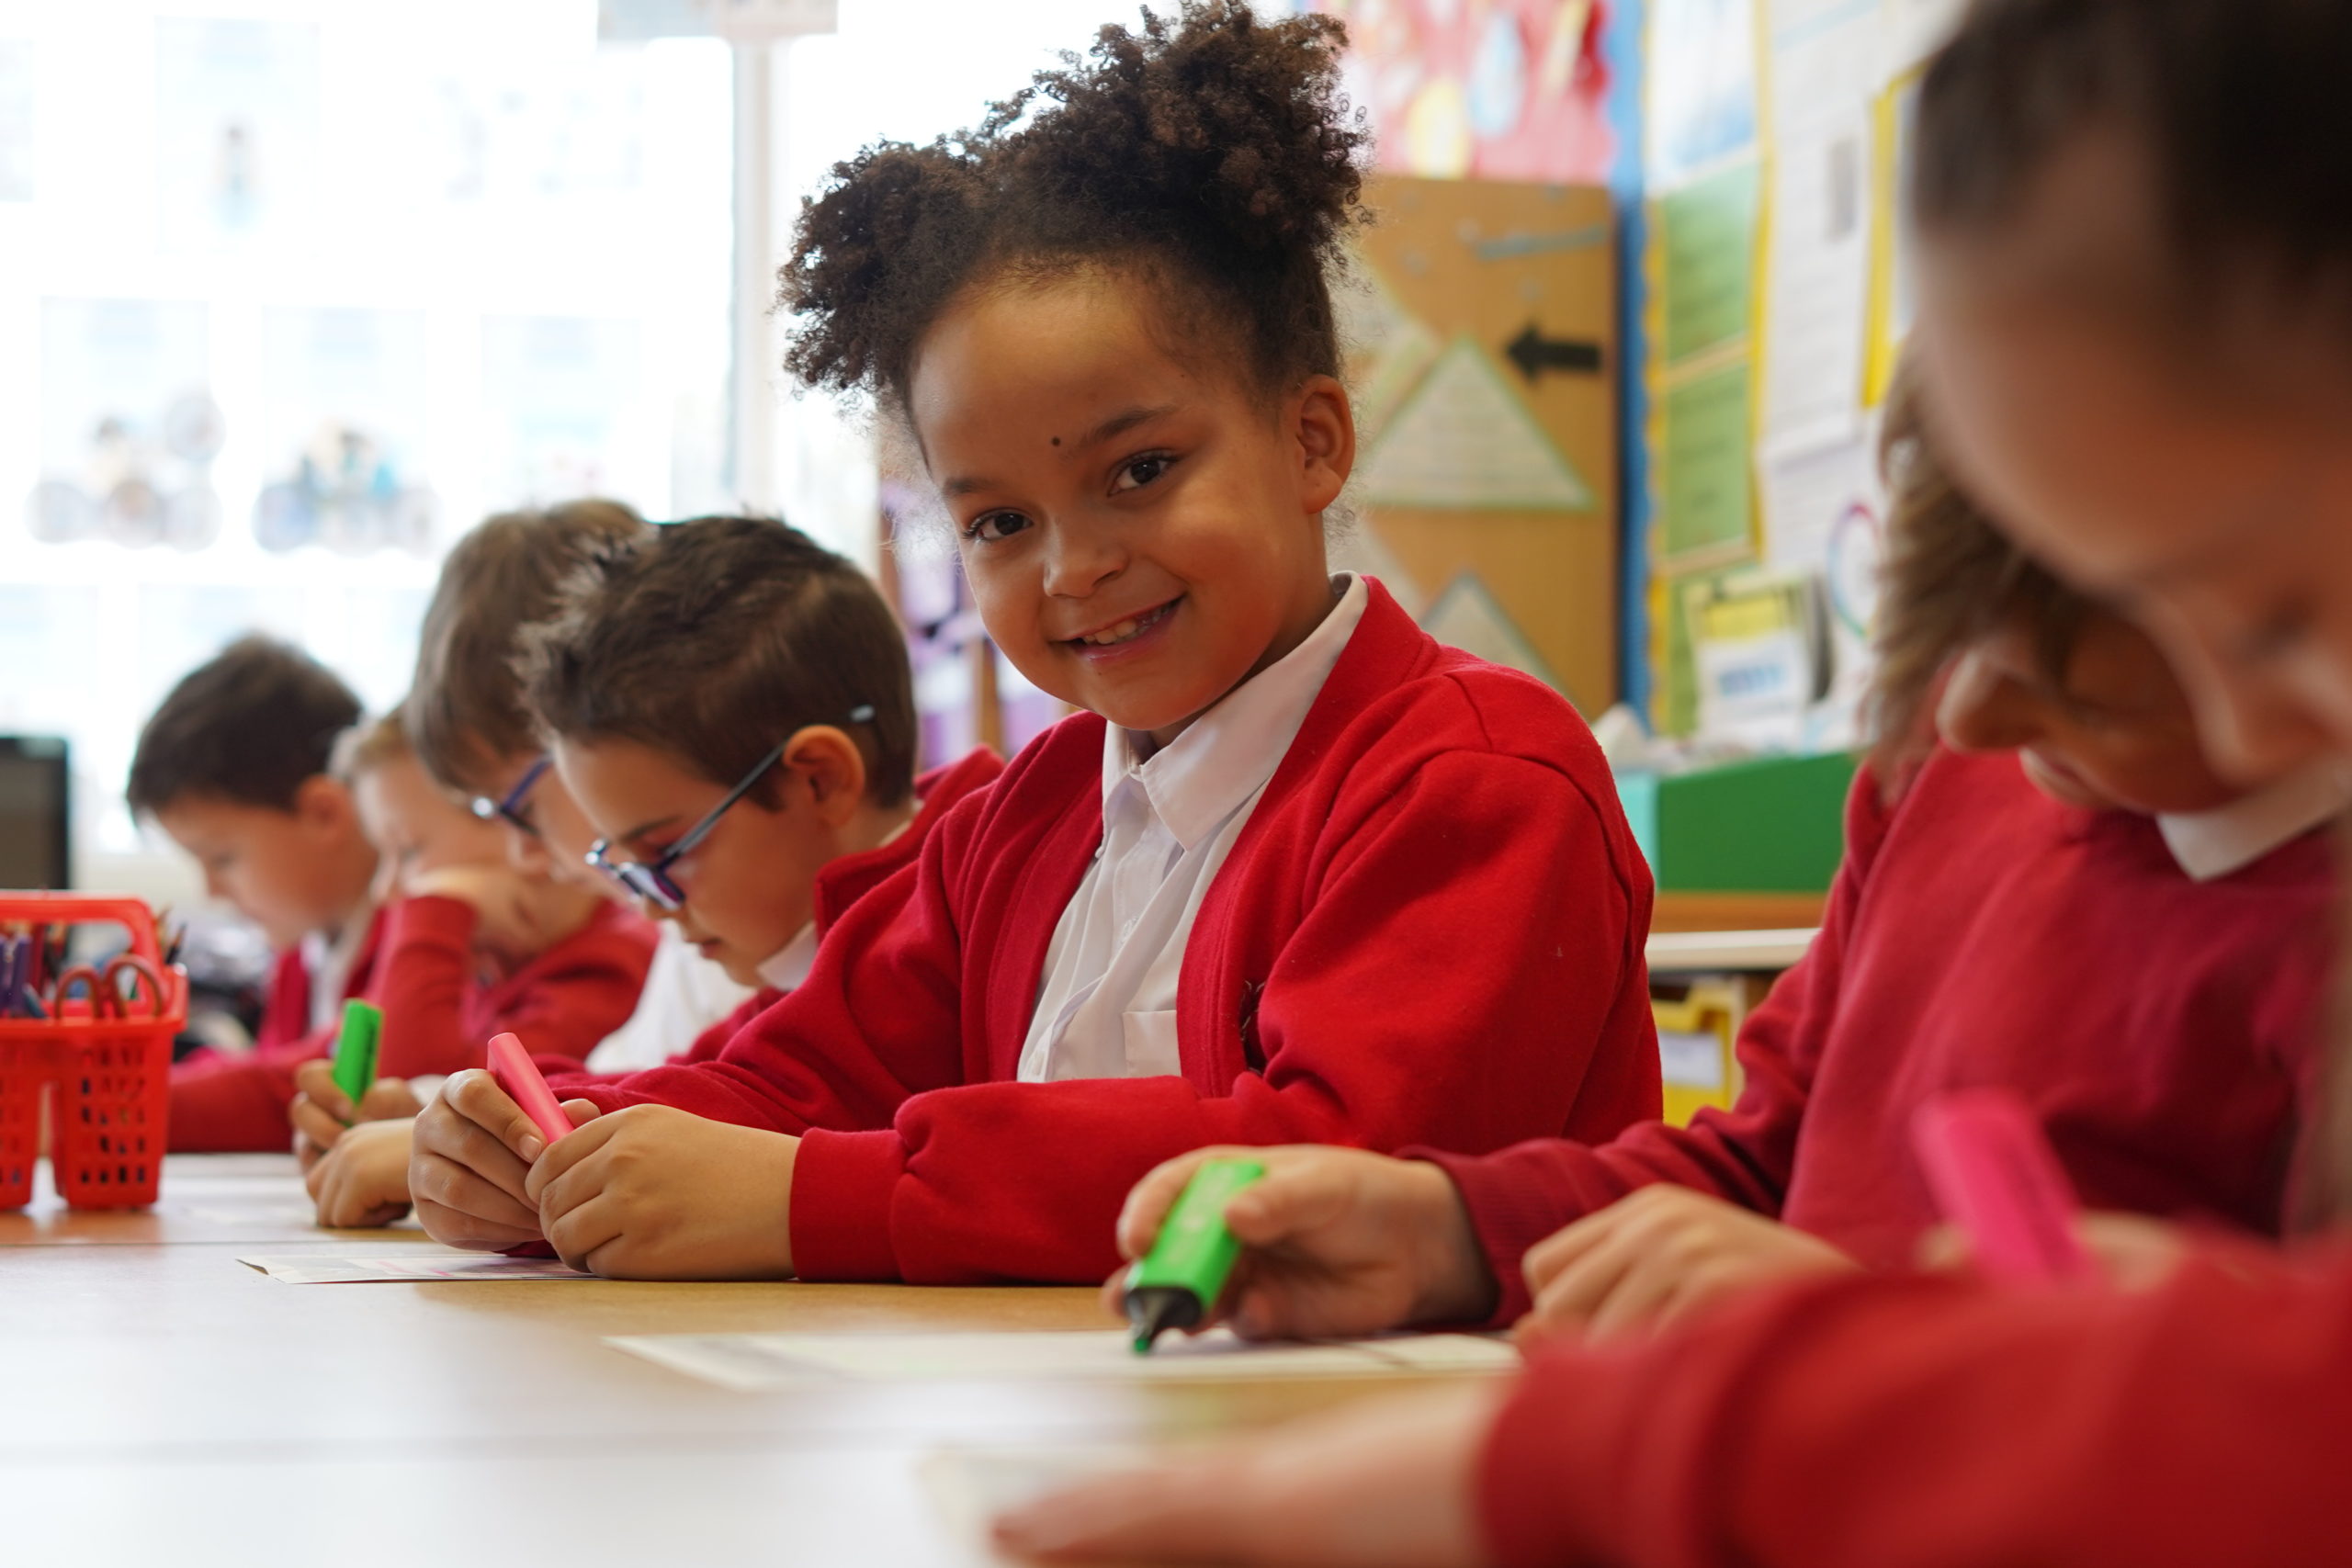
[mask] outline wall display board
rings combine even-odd
[[[1368,111],[1377,136],[1382,168],[1425,176],[1602,183],[1608,178],[1616,146],[1607,113],[1611,73],[1602,48],[1613,0],[1489,0],[1467,6],[1453,0],[1315,0],[1303,7],[1339,16],[1350,26],[1347,96]]]
[[[1349,498],[1363,513],[1349,558],[1377,575],[1442,638],[1544,679],[1593,716],[1614,701],[1617,558],[1614,231],[1609,193],[1590,187],[1379,176],[1367,193],[1379,220],[1363,234],[1347,309],[1351,381],[1359,389],[1357,475]]]
[[[1868,679],[1868,642],[1884,501],[1875,470],[1876,416],[1910,320],[1909,248],[1899,220],[1909,113],[1920,62],[1956,19],[1959,0],[1657,0],[1650,12],[1646,69],[1652,111],[1649,170],[1652,420],[1646,433],[1656,513],[1652,600],[1657,728],[1675,734],[1729,728],[1754,744],[1806,750],[1850,746]],[[1769,588],[1785,675],[1802,642],[1810,660],[1803,703],[1740,704],[1708,674],[1756,679],[1759,592]],[[1740,646],[1710,646],[1709,627],[1740,631]]]

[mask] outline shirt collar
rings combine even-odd
[[[2331,759],[2297,771],[2283,779],[2219,808],[2198,814],[2159,816],[2156,824],[2179,868],[2195,882],[2208,882],[2230,875],[2340,814],[2352,803],[2352,767]]]
[[[1169,745],[1139,761],[1138,736],[1113,725],[1105,733],[1102,795],[1107,817],[1121,789],[1132,780],[1159,819],[1186,851],[1195,848],[1272,777],[1351,639],[1370,601],[1364,578],[1343,572],[1331,580],[1339,600],[1318,626],[1291,652],[1228,694]]]
[[[808,977],[819,947],[819,941],[814,921],[805,925],[786,946],[756,966],[756,972],[763,984],[779,990],[788,991],[798,987]]]

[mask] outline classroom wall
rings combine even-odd
[[[1851,744],[1863,685],[1883,499],[1873,467],[1877,406],[1908,319],[1905,249],[1894,222],[1907,98],[1923,57],[1956,18],[1961,0],[1648,0],[1643,68],[1645,101],[1642,275],[1647,339],[1638,423],[1646,461],[1649,714],[1661,731],[1734,738],[1766,750],[1823,750]]]

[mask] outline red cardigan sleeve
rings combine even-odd
[[[370,998],[383,1011],[378,1069],[383,1077],[402,1077],[448,1074],[481,1065],[482,1042],[467,1040],[464,1028],[467,1001],[476,983],[477,962],[472,944],[479,918],[472,907],[459,899],[435,896],[401,899],[387,911],[383,948]]]
[[[2352,1514],[2344,1506],[2344,1459],[2352,1440],[2352,1260],[2343,1250],[2245,1279],[2199,1262],[2152,1295],[1999,1292],[1941,1280],[1854,1280],[1745,1303],[1691,1332],[1615,1350],[1566,1350],[1544,1359],[1526,1375],[1487,1440],[1479,1474],[1479,1505],[1493,1555],[1511,1567],[1603,1562],[1631,1568],[1803,1562],[1810,1568],[1933,1568],[1954,1563],[2066,1563],[2072,1568],[2199,1568],[2220,1562],[2318,1568],[2352,1560]]]
[[[578,1061],[628,1019],[636,1005],[655,943],[651,927],[618,908],[598,908],[582,929],[547,947],[511,975],[487,986],[480,983],[473,941],[478,919],[470,905],[445,897],[403,899],[390,910],[372,997],[384,1012],[379,1070],[386,1077],[444,1075],[482,1065],[484,1044],[495,1033],[511,1032],[555,1061]]]
[[[1796,1143],[1825,1041],[1838,1010],[1845,957],[1871,863],[1884,836],[1887,817],[1873,773],[1865,768],[1856,779],[1846,810],[1847,853],[1836,875],[1820,934],[1747,1019],[1736,1045],[1745,1086],[1734,1110],[1701,1111],[1686,1128],[1642,1122],[1603,1145],[1543,1138],[1481,1156],[1425,1148],[1408,1152],[1443,1166],[1460,1191],[1501,1291],[1494,1322],[1508,1325],[1532,1304],[1520,1264],[1528,1248],[1562,1227],[1652,1183],[1670,1183],[1694,1189],[1767,1215],[1777,1217],[1790,1183]]]
[[[1638,953],[1624,874],[1611,863],[1599,810],[1560,771],[1513,756],[1440,752],[1376,806],[1333,852],[1258,1001],[1257,1026],[1266,1065],[1216,1096],[1177,1077],[1045,1083],[962,1082],[955,1057],[957,986],[951,913],[937,855],[859,903],[826,943],[808,983],[753,1028],[767,1050],[731,1049],[709,1068],[638,1075],[609,1104],[642,1098],[804,1135],[794,1179],[791,1244],[804,1278],[950,1282],[1100,1280],[1116,1265],[1112,1225],[1127,1188],[1156,1163],[1203,1144],[1325,1141],[1391,1150],[1416,1142],[1486,1149],[1565,1123]]]

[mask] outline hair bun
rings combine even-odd
[[[1106,25],[1085,59],[1066,55],[1066,69],[1040,73],[1034,87],[1001,109],[991,130],[1040,96],[1055,101],[1056,108],[1003,136],[1002,152],[1013,178],[1030,180],[1076,211],[1091,208],[1107,222],[1143,229],[1189,231],[1194,240],[1219,238],[1249,251],[1300,243],[1318,249],[1331,243],[1347,224],[1363,186],[1359,157],[1371,140],[1359,117],[1350,117],[1339,90],[1339,58],[1346,33],[1338,19],[1317,14],[1263,24],[1241,0],[1186,0],[1174,22],[1147,11],[1138,32]]]
[[[862,329],[865,322],[892,316],[896,302],[925,292],[956,246],[938,242],[958,228],[978,228],[972,210],[980,183],[977,159],[941,140],[923,147],[883,141],[832,167],[832,183],[821,196],[805,200],[794,254],[779,274],[778,306],[798,313],[820,306],[811,323],[797,333],[786,359],[786,367],[807,381],[846,390],[871,384],[897,353],[897,344]]]

